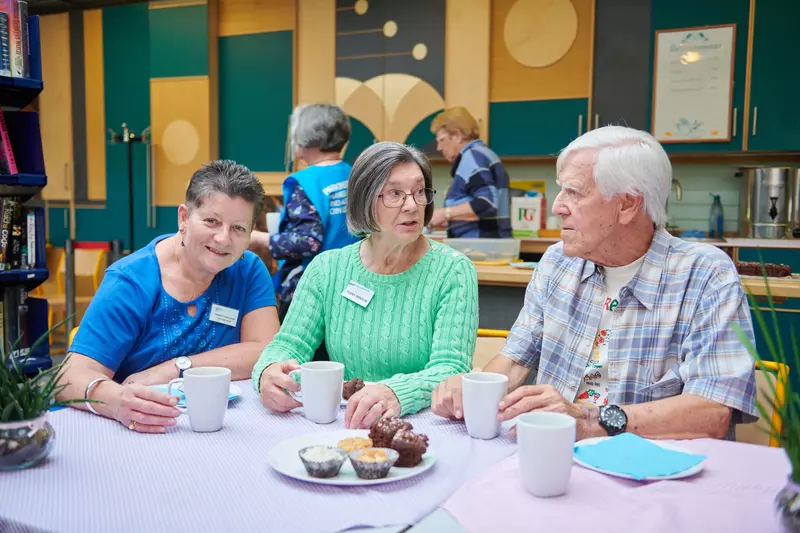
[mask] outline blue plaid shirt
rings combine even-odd
[[[662,229],[657,230],[639,272],[619,293],[620,305],[613,311],[613,323],[608,352],[608,403],[620,405],[643,403],[687,393],[698,395],[734,409],[732,424],[756,420],[754,362],[732,328],[737,323],[754,342],[748,302],[733,262],[726,254],[714,246],[680,240]],[[534,273],[526,291],[525,302],[501,353],[532,370],[538,384],[551,384],[569,400],[574,401],[590,356],[603,309],[604,285],[603,268],[583,259],[566,257],[560,242],[547,250]]]

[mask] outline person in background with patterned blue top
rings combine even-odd
[[[671,163],[662,146],[648,133],[617,126],[606,126],[582,135],[567,146],[556,161],[560,190],[551,211],[562,218],[562,242],[549,247],[533,274],[522,308],[503,348],[482,370],[508,375],[509,394],[500,401],[498,418],[503,422],[528,411],[563,412],[577,420],[577,439],[632,433],[652,439],[735,438],[735,424],[757,421],[754,361],[734,330],[738,326],[754,345],[752,321],[746,296],[732,259],[715,246],[684,241],[665,232],[666,204],[672,181]],[[443,381],[433,394],[433,411],[442,416],[460,419],[463,415],[460,376]],[[524,385],[531,376],[536,384]]]
[[[337,249],[356,242],[357,238],[349,233],[346,222],[347,182],[352,167],[342,160],[340,155],[349,140],[351,130],[348,117],[339,107],[323,104],[299,105],[293,113],[291,121],[291,139],[297,158],[307,163],[308,167],[292,174],[283,182],[284,203],[278,233],[271,235],[265,232],[253,231],[251,246],[255,249],[267,247],[273,257],[279,261],[279,267],[275,280],[275,288],[280,300],[279,319],[283,322],[302,273],[314,257],[325,250]],[[318,359],[325,359],[324,346],[321,346]]]
[[[430,131],[436,135],[437,149],[452,164],[451,173],[454,178],[445,198],[444,207],[436,209],[429,224],[430,229],[446,228],[449,238],[512,238],[510,214],[509,177],[498,156],[479,139],[479,126],[474,117],[464,107],[452,107],[435,116]]]
[[[265,195],[260,182],[247,168],[230,161],[213,161],[194,173],[187,188],[185,202],[178,209],[178,234],[159,236],[146,246],[110,266],[88,309],[70,346],[64,380],[69,385],[58,395],[59,399],[82,398],[96,400],[101,403],[80,403],[71,405],[118,421],[132,430],[148,433],[164,433],[167,427],[174,425],[179,412],[175,407],[177,399],[149,386],[167,383],[191,367],[218,366],[230,368],[233,381],[248,378],[259,355],[279,329],[274,291],[265,265],[254,253],[247,251],[253,226],[263,207]]]

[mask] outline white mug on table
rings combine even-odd
[[[497,419],[499,401],[507,394],[508,386],[508,377],[502,374],[487,372],[473,372],[462,375],[462,390],[463,414],[468,433],[471,437],[481,439],[492,439],[498,436],[502,425]]]
[[[271,236],[279,232],[280,212],[271,212],[266,214],[267,231]]]
[[[182,378],[177,378],[170,381],[167,388],[167,394],[171,395],[173,386],[182,382],[186,406],[185,410],[188,414],[192,430],[198,432],[209,432],[218,431],[222,427],[228,404],[230,390],[231,372],[230,368],[216,367],[199,367],[186,370]]]
[[[333,422],[337,417],[341,403],[344,379],[344,365],[340,363],[331,361],[317,361],[301,364],[299,370],[292,370],[288,376],[300,373],[300,393],[288,392],[292,397],[303,405],[306,418],[318,424],[325,424]]]
[[[519,415],[516,425],[519,461],[524,485],[531,494],[538,497],[547,497],[558,496],[566,493],[572,469],[576,431],[576,420],[567,414],[544,412],[532,412]]]

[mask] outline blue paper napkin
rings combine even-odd
[[[177,397],[179,400],[177,405],[182,407],[186,407],[185,396],[184,391],[174,386],[173,386],[170,392],[171,395]],[[167,392],[167,385],[153,385],[152,387],[165,393]],[[238,394],[233,391],[229,392],[229,401],[238,398],[239,394]]]
[[[650,477],[660,477],[674,475],[685,471],[695,466],[704,460],[705,456],[666,449],[634,434],[626,433],[607,439],[595,445],[575,445],[575,457],[583,463],[605,471],[627,475],[637,480],[641,480]]]

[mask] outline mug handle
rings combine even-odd
[[[302,391],[296,393],[292,391],[285,391],[294,399],[299,402],[302,403]],[[300,373],[301,371],[300,369],[296,369],[289,372],[288,375],[290,378],[296,373]],[[301,383],[299,381],[299,383],[302,387]]]
[[[172,395],[172,389],[173,385],[182,384],[184,383],[184,378],[175,378],[168,383],[167,388],[167,395]],[[186,408],[185,407],[176,405],[175,407],[180,411],[185,412]],[[185,392],[184,395],[185,397]]]

